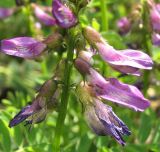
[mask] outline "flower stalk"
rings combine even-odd
[[[60,152],[60,147],[61,137],[63,130],[64,123],[67,111],[67,106],[68,104],[70,83],[71,71],[73,63],[74,44],[74,38],[72,34],[72,29],[70,30],[68,30],[68,43],[67,54],[67,58],[65,64],[64,76],[63,81],[64,82],[62,90],[61,102],[59,108],[59,112],[56,126],[55,133],[53,148],[55,152]]]
[[[108,18],[107,11],[106,0],[100,0],[100,3],[101,15],[102,29],[102,31],[107,31],[108,29]]]
[[[147,4],[147,1],[145,0],[141,0],[142,8],[142,18],[143,26],[142,30],[143,34],[143,46],[142,46],[148,55],[152,56],[150,49],[151,51],[151,44],[150,37],[151,39],[150,31],[147,29],[150,29],[150,27],[145,25],[150,25],[149,22],[149,12]],[[150,82],[149,83],[150,75],[150,71],[146,71],[145,70],[143,79],[144,87],[143,92],[145,96],[147,94],[147,90]]]
[[[101,14],[102,30],[103,32],[107,32],[108,30],[108,20],[107,9],[106,0],[100,0],[100,4]],[[105,74],[107,70],[106,64],[104,62],[102,65],[102,73]]]

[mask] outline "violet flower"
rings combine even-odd
[[[150,12],[150,18],[153,30],[157,31],[155,32],[160,32],[160,25],[159,27],[160,23],[160,5],[158,4],[156,5],[155,3],[152,7],[151,11]]]
[[[124,123],[122,120],[120,120],[112,110],[112,109],[110,106],[106,105],[99,100],[93,93],[93,88],[86,83],[81,83],[77,88],[77,94],[80,101],[83,104],[85,117],[88,124],[93,131],[94,132],[98,135],[102,136],[109,135],[114,138],[117,142],[124,146],[125,144],[125,142],[122,137],[124,135],[130,135],[131,133],[128,128]]]
[[[135,75],[140,76],[139,69],[144,69],[151,70],[152,68],[153,63],[151,58],[146,54],[140,51],[130,49],[122,50],[117,50],[115,49],[107,43],[96,43],[96,46],[98,51],[100,55],[104,60],[105,61],[110,64],[110,66],[114,68],[116,70],[123,73]]]
[[[160,34],[158,33],[153,33],[152,36],[152,41],[153,45],[160,46]]]
[[[14,11],[15,13],[15,8],[0,8],[0,19],[4,19],[12,15],[13,15]]]
[[[153,68],[152,67],[153,63],[151,58],[146,54],[140,51],[130,49],[122,50],[117,50],[111,46],[103,39],[99,33],[92,28],[90,27],[86,27],[84,30],[84,35],[90,44],[94,46],[97,50],[101,57],[112,67],[116,70],[123,73],[137,75],[137,76],[140,75],[139,70],[140,69],[145,69],[149,70]]]
[[[76,25],[77,23],[77,19],[75,15],[70,8],[61,2],[61,0],[53,0],[52,7],[52,13],[56,20],[58,25],[63,28],[70,28]]]
[[[35,16],[45,25],[47,26],[51,26],[56,25],[56,21],[53,17],[46,13],[38,6],[34,4],[32,4],[32,5],[34,9]]]
[[[127,18],[128,17],[124,17],[120,18],[117,22],[117,26],[119,30],[120,34],[123,34],[121,35],[128,33],[131,27],[131,23],[130,22]]]
[[[77,58],[75,61],[75,66],[80,73],[85,76],[87,80],[93,88],[94,89],[94,93],[96,96],[106,100],[114,102],[119,104],[133,109],[137,111],[143,111],[148,107],[150,106],[150,102],[146,99],[144,97],[140,91],[134,86],[125,84],[121,82],[120,82],[116,79],[112,78],[108,79],[106,79],[103,77],[95,70],[84,60],[80,58]]]
[[[44,83],[35,99],[33,100],[32,104],[25,107],[10,121],[9,127],[12,127],[17,125],[25,120],[26,120],[26,125],[30,124],[34,124],[39,123],[45,119],[49,111],[55,109],[57,104],[57,98],[59,94],[59,90],[57,88],[57,83],[53,80],[51,79]]]
[[[18,38],[6,39],[1,41],[1,49],[0,47],[1,52],[5,53],[6,54],[19,57],[24,58],[34,58],[38,56],[46,49],[47,45],[30,37],[16,37]]]

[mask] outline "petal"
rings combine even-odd
[[[88,76],[88,80],[94,85],[96,94],[100,97],[106,100],[107,100],[118,103],[119,104],[127,107],[132,108],[137,111],[137,110],[142,111],[146,109],[146,108],[150,106],[150,102],[146,99],[144,97],[140,91],[134,86],[125,84],[118,81],[117,79],[111,78],[105,81],[105,80],[98,72],[93,69],[90,69],[90,76]]]
[[[105,128],[105,132],[110,135],[114,137],[120,144],[124,146],[125,144],[124,139],[123,141],[122,135],[130,135],[131,133],[126,125],[125,125],[123,121],[119,119],[115,113],[113,112],[111,107],[107,105],[106,105],[100,101],[98,100],[96,100],[95,103],[95,111],[97,116],[101,122],[104,126]]]
[[[34,6],[34,11],[35,15],[44,25],[51,26],[56,25],[56,21],[53,17],[46,13],[39,7],[35,5]]]
[[[1,42],[1,52],[5,53],[6,54],[15,56],[25,58],[33,58],[39,55],[43,52],[46,47],[46,45],[41,42],[38,41],[30,37],[20,37],[16,38],[3,40]]]
[[[27,106],[25,107],[11,120],[9,124],[9,127],[12,127],[17,125],[22,122],[26,119],[33,114],[33,110],[31,106]]]
[[[160,23],[160,12],[156,6],[154,6],[151,11],[150,13],[150,17],[153,30],[157,30],[155,31],[160,32],[160,25],[159,27]]]
[[[153,33],[152,36],[152,41],[153,45],[160,46],[160,34],[158,33]]]
[[[59,0],[53,0],[52,9],[52,13],[56,20],[58,25],[62,27],[63,28],[68,28],[72,27],[77,24],[77,19],[73,12],[72,12],[70,8],[65,5]]]
[[[129,50],[118,51],[113,48],[113,47],[106,43],[105,44],[101,43],[96,43],[97,48],[101,57],[107,62],[115,69],[123,73],[133,74],[136,75],[139,68],[140,69],[151,69],[153,64],[153,63],[150,57],[146,54],[142,52],[136,50],[132,50],[128,49]]]
[[[3,19],[8,17],[12,15],[14,15],[12,14],[16,11],[15,10],[14,8],[0,8],[0,19]]]

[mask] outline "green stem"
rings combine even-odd
[[[149,29],[150,29],[149,24],[150,26],[149,21],[149,10],[147,5],[147,1],[145,0],[141,0],[141,3],[143,7],[142,8],[142,14],[143,26],[142,30],[143,36],[143,43],[142,45],[144,46],[142,46],[146,52],[147,54],[151,56],[152,55],[151,50],[151,37]],[[150,79],[150,73],[149,71],[145,71],[144,74],[143,81],[144,87],[143,91],[144,95],[147,95],[147,90],[150,83],[149,81]]]
[[[100,4],[101,14],[102,30],[102,32],[107,32],[108,30],[108,17],[106,0],[100,0]],[[107,70],[106,68],[107,68],[105,63],[103,63],[102,68],[102,74],[105,74]]]
[[[106,0],[100,0],[100,3],[101,15],[102,28],[103,29],[101,30],[106,32],[108,29],[108,21],[107,8]]]
[[[60,152],[60,147],[61,137],[63,130],[64,122],[66,115],[67,111],[67,107],[68,103],[69,95],[70,82],[71,72],[73,61],[74,44],[74,38],[71,33],[68,33],[67,37],[68,39],[68,43],[67,58],[65,64],[64,76],[63,80],[64,84],[62,90],[61,102],[59,108],[59,115],[58,115],[56,127],[55,132],[54,142],[53,146],[54,152]]]

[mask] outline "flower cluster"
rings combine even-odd
[[[116,116],[112,110],[112,108],[102,103],[102,99],[109,101],[117,103],[123,106],[131,108],[137,111],[144,111],[150,104],[149,102],[135,86],[125,84],[121,82],[114,78],[105,78],[92,67],[90,62],[91,58],[91,54],[89,57],[88,53],[82,52],[75,61],[75,66],[80,73],[85,77],[85,82],[80,83],[77,90],[77,93],[80,100],[84,105],[85,109],[85,113],[88,123],[94,132],[99,135],[109,135],[115,138],[121,145],[125,145],[125,142],[123,140],[122,135],[130,135],[130,132],[126,125]],[[100,34],[90,27],[86,27],[84,30],[84,34],[90,45],[92,45],[98,52],[101,57],[105,61],[114,69],[125,74],[140,75],[140,69],[151,69],[153,64],[151,58],[146,54],[140,51],[130,49],[126,50],[119,51],[115,49],[106,42],[100,35]]]
[[[79,23],[77,15],[81,8],[85,6],[90,1],[83,0],[79,2],[73,1],[72,3],[79,4],[75,12],[66,1],[66,4],[61,0],[53,0],[52,7],[52,11],[53,17],[46,13],[46,12],[50,11],[50,8],[42,8],[35,4],[31,5],[34,10],[35,15],[40,21],[46,25],[51,26],[57,25],[58,28],[68,31],[72,30],[75,33],[80,35],[68,35],[63,37],[60,32],[56,32],[50,35],[44,40],[37,40],[31,37],[20,37],[2,40],[0,50],[4,53],[10,55],[28,59],[33,59],[42,55],[45,51],[58,45],[69,37],[73,36],[71,40],[75,41],[73,50],[68,50],[77,55],[74,61],[75,67],[84,78],[76,87],[77,96],[85,108],[84,114],[87,122],[91,129],[98,135],[109,135],[115,139],[119,143],[124,146],[125,142],[122,136],[131,134],[131,132],[124,122],[113,112],[111,107],[102,102],[103,100],[110,101],[126,107],[128,107],[137,111],[143,111],[149,107],[150,103],[135,86],[122,83],[115,78],[106,78],[94,69],[92,64],[93,58],[92,58],[95,54],[99,54],[102,59],[111,67],[115,70],[124,74],[129,74],[137,76],[140,76],[141,69],[151,70],[153,63],[148,55],[141,51],[129,49],[122,50],[118,50],[108,44],[98,32],[91,27],[79,27],[78,33],[76,27]],[[64,71],[68,71],[64,68],[64,64],[69,63],[62,60],[58,65],[56,69],[53,77],[44,83],[32,103],[23,108],[10,122],[9,126],[12,127],[26,120],[26,124],[34,124],[43,121],[50,110],[56,109],[61,90],[60,84],[65,85],[67,84],[63,84],[63,76]],[[129,31],[130,23],[124,18],[118,25],[123,28],[122,33]],[[88,49],[88,45],[91,46],[92,49]],[[84,42],[83,44],[77,42]],[[78,41],[76,41],[78,36]]]
[[[151,27],[149,28],[152,28],[147,30],[152,31],[152,37],[151,35],[152,41],[152,43],[157,46],[159,46],[160,44],[160,25],[159,27],[160,21],[160,5],[159,3],[155,3],[154,0],[148,0],[147,2],[148,6],[146,4],[146,7],[148,7],[149,13],[150,18],[149,19],[149,23]],[[124,35],[128,33],[129,33],[129,31],[133,30],[135,22],[136,22],[140,25],[142,21],[141,20],[142,16],[138,15],[138,14],[142,13],[139,11],[142,11],[142,7],[140,5],[140,9],[136,10],[134,9],[133,11],[128,17],[124,17],[120,18],[117,22],[117,27],[119,31],[120,34]],[[146,11],[148,10],[143,10]],[[134,17],[135,16],[137,17]]]

